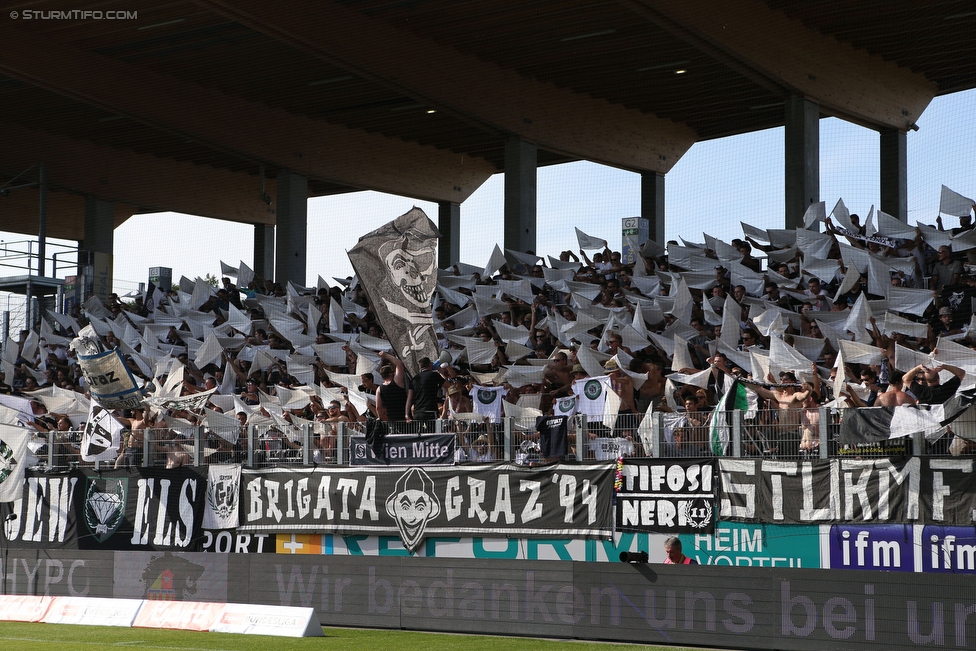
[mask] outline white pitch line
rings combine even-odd
[[[180,651],[238,651],[234,649],[215,649],[211,647],[202,648],[179,646],[175,647],[171,646],[142,646],[143,649],[158,649]],[[75,644],[104,647],[107,646],[132,646],[143,643],[139,641],[127,641],[119,642],[109,645],[103,642],[92,642],[71,640],[71,644]],[[21,641],[25,641],[34,643],[63,644],[66,640],[53,640],[47,639],[0,636],[0,640]]]

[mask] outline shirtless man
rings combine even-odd
[[[573,379],[571,370],[573,365],[569,363],[569,358],[565,352],[560,351],[555,354],[552,360],[547,366],[545,372],[545,379],[548,384],[551,392],[572,384]]]
[[[636,406],[633,380],[619,367],[615,359],[611,358],[604,366],[610,380],[611,388],[619,397],[621,402],[618,413],[618,417],[614,429],[620,431],[617,435],[632,441],[632,430],[636,425]],[[591,437],[595,437],[595,433],[591,432]]]
[[[816,365],[813,364],[814,383],[812,387],[803,391],[797,391],[796,387],[791,385],[782,386],[772,390],[759,386],[745,384],[746,388],[755,392],[761,396],[776,403],[779,411],[779,425],[783,427],[796,428],[799,424],[799,409],[802,405],[804,400],[814,392],[819,393],[820,380]],[[767,376],[770,382],[775,381],[771,373]]]
[[[129,432],[123,454],[116,459],[115,468],[128,467],[138,467],[142,465],[143,460],[144,440],[145,430],[151,426],[152,417],[145,414],[145,410],[141,408],[131,410],[131,418],[117,418],[122,424],[128,426]]]
[[[343,412],[340,400],[331,400],[326,408],[324,413],[319,415],[316,420],[320,423],[329,423],[321,428],[315,444],[316,457],[320,457],[322,462],[335,459],[335,449],[338,438],[338,427],[335,423],[344,422],[355,422],[359,420],[359,415],[353,404],[345,396],[345,411]]]
[[[891,407],[903,405],[909,405],[916,404],[917,400],[908,393],[904,391],[903,382],[904,375],[901,371],[893,370],[889,374],[889,385],[887,391],[878,396],[875,405],[880,406]]]
[[[638,391],[639,398],[645,406],[642,412],[646,410],[646,405],[653,403],[656,409],[663,399],[666,381],[663,375],[661,364],[651,361],[643,364],[643,370],[646,370],[647,378]],[[631,370],[637,370],[632,367]]]
[[[636,405],[634,399],[634,382],[616,363],[612,360],[607,362],[605,368],[611,381],[611,386],[615,393],[620,397],[621,403],[620,408],[618,413],[636,413]]]
[[[803,452],[811,452],[819,448],[820,442],[820,434],[819,430],[820,422],[819,397],[816,392],[811,391],[804,400],[802,404],[803,408],[800,414],[801,438],[799,449]]]

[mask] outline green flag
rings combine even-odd
[[[716,406],[711,416],[710,443],[712,451],[715,456],[724,456],[728,445],[730,428],[728,418],[728,412],[735,410],[748,411],[748,405],[745,387],[735,380],[729,389],[722,397]]]

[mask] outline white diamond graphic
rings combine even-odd
[[[89,497],[89,505],[100,523],[96,528],[96,533],[108,533],[108,528],[106,523],[118,510],[121,506],[122,502],[120,495],[98,492],[92,492]]]

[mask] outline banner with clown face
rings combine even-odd
[[[362,237],[347,255],[372,304],[380,326],[386,334],[409,374],[414,375],[420,371],[419,360],[424,357],[435,360],[440,352],[433,326],[431,298],[436,286],[436,247],[440,233],[421,208],[416,208]]]

